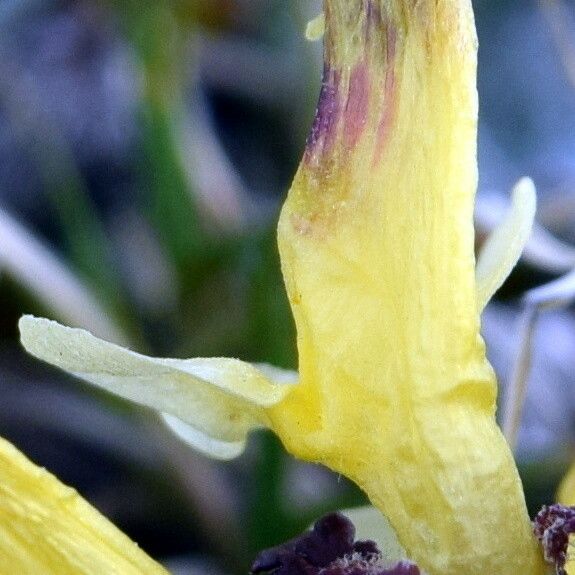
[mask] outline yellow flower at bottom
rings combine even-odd
[[[575,464],[572,464],[562,481],[557,492],[557,500],[560,504],[568,506],[575,506]],[[568,561],[566,565],[566,570],[569,575],[575,575],[575,563]]]
[[[250,429],[269,426],[296,457],[324,464],[354,480],[390,522],[407,554],[430,575],[541,575],[546,571],[533,534],[513,457],[495,421],[496,382],[479,333],[481,310],[516,260],[534,212],[532,185],[523,181],[515,196],[526,200],[522,218],[511,217],[489,243],[486,255],[475,269],[473,215],[476,174],[477,97],[475,84],[477,43],[470,0],[325,0],[325,45],[324,76],[317,114],[301,165],[283,210],[279,227],[279,244],[284,276],[298,331],[299,380],[281,384],[283,373],[224,359],[183,360],[148,358],[46,320],[24,317],[20,325],[24,346],[36,356],[123,397],[168,414],[167,424],[193,445],[219,457],[237,456]],[[501,256],[508,246],[511,256]]]
[[[167,575],[167,571],[151,559],[132,541],[78,495],[76,491],[60,483],[53,475],[33,464],[11,444],[0,438],[0,573],[19,575],[132,575]]]

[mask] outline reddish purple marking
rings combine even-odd
[[[326,62],[324,69],[321,89],[315,117],[310,135],[307,140],[305,157],[309,162],[315,155],[329,153],[335,143],[337,125],[340,114],[341,108],[339,91],[341,75],[339,71],[332,69]]]
[[[395,120],[397,108],[395,65],[397,34],[395,28],[388,24],[387,31],[387,35],[386,74],[383,88],[384,96],[384,107],[378,128],[373,165],[379,163],[384,152],[389,138],[389,132]]]
[[[362,61],[353,68],[350,75],[349,90],[344,115],[344,138],[345,144],[348,149],[352,149],[357,143],[365,128],[369,109],[369,102],[371,87],[369,72],[367,65]]]
[[[387,69],[384,81],[375,86],[370,73],[370,66],[367,59],[363,59],[351,69],[347,94],[343,91],[341,71],[331,67],[329,57],[325,62],[321,90],[312,129],[307,141],[304,159],[306,163],[318,167],[322,162],[322,158],[330,155],[339,136],[341,123],[343,144],[347,150],[353,149],[357,144],[366,127],[373,90],[383,91],[384,106],[377,130],[373,163],[378,163],[382,156],[388,139],[388,134],[396,116],[395,76],[394,65],[396,54],[396,31],[383,15],[378,0],[363,0],[363,9],[365,13],[366,55],[369,59],[368,46],[371,34],[387,34],[386,51]],[[326,18],[330,15],[326,11]]]

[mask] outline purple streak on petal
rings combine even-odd
[[[371,34],[374,30],[381,30],[383,21],[382,16],[380,5],[374,0],[366,0],[365,10],[366,16],[366,37],[369,41]]]
[[[380,161],[385,151],[386,146],[389,140],[390,131],[396,118],[397,106],[397,97],[395,67],[397,35],[395,28],[388,24],[387,29],[386,71],[383,88],[384,98],[384,105],[377,132],[377,137],[373,164],[375,165]]]
[[[340,100],[340,83],[341,75],[339,71],[332,68],[326,62],[324,69],[322,83],[316,113],[311,132],[307,140],[305,158],[308,162],[320,155],[330,152],[333,147],[337,134],[337,127],[341,109]]]
[[[344,141],[348,150],[354,148],[362,134],[366,125],[369,108],[369,102],[371,89],[369,71],[365,62],[360,62],[351,70],[349,85],[349,90],[344,113]]]

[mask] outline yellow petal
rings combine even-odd
[[[557,495],[557,501],[563,505],[574,506],[575,504],[575,463],[571,465],[571,466],[560,484]],[[566,570],[569,575],[575,575],[575,563],[571,560],[569,560],[566,565]],[[571,556],[573,555],[572,548],[569,551]]]
[[[0,437],[0,573],[8,575],[168,575],[166,570],[150,558],[133,542],[70,488],[65,486],[45,470],[34,465],[10,443]]]
[[[249,430],[268,424],[266,409],[282,400],[292,387],[286,384],[275,384],[250,364],[228,358],[192,359],[186,360],[151,358],[96,338],[84,330],[68,328],[47,319],[24,316],[19,322],[22,344],[31,354],[93,384],[134,402],[169,414],[189,424],[199,432],[217,441],[234,443],[243,442]],[[204,443],[204,451],[209,450],[209,443]]]
[[[180,419],[166,413],[161,413],[162,419],[169,429],[180,439],[185,443],[194,449],[212,458],[223,460],[228,460],[236,458],[243,453],[246,444],[245,440],[236,442],[224,441],[216,439],[204,433],[193,426],[184,422]]]
[[[575,505],[575,463],[570,468],[560,484],[557,495],[557,500],[560,504],[571,506]]]
[[[476,38],[470,0],[369,0],[326,0],[325,71],[317,113],[303,160],[284,207],[279,226],[279,243],[284,275],[298,333],[300,383],[283,402],[269,410],[273,426],[290,452],[301,458],[321,462],[355,480],[390,521],[408,554],[431,575],[530,575],[543,572],[513,458],[495,422],[496,383],[480,338],[475,279],[473,205],[476,182]]]
[[[501,286],[517,263],[530,236],[534,220],[536,208],[536,195],[534,183],[529,178],[524,178],[518,182],[513,191],[511,208],[503,220],[487,240],[479,257],[476,269],[477,295],[477,310],[482,311],[494,294]]]

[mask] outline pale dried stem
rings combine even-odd
[[[557,279],[544,285],[527,292],[523,298],[525,308],[521,318],[519,347],[507,393],[504,409],[502,424],[503,432],[512,450],[516,447],[523,409],[525,402],[528,381],[532,360],[532,346],[537,320],[541,312],[568,307],[575,300],[575,269]]]

